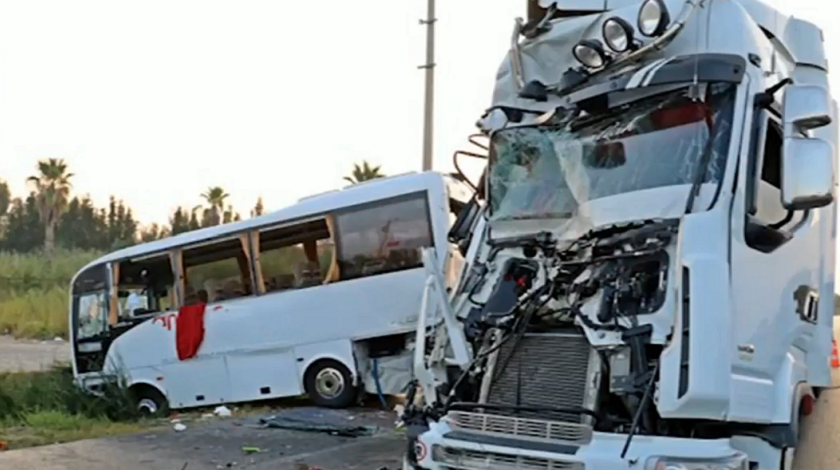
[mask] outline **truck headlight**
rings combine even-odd
[[[581,64],[590,69],[595,69],[603,67],[609,62],[609,58],[601,42],[596,39],[583,39],[573,47],[573,55]]]
[[[669,25],[670,21],[670,16],[666,6],[662,0],[645,0],[639,11],[638,20],[638,27],[641,34],[648,37],[655,37],[661,35]]]
[[[619,17],[613,17],[606,20],[602,26],[602,34],[604,41],[608,47],[617,53],[623,53],[633,47],[634,31],[631,25]]]
[[[749,470],[749,463],[745,454],[739,453],[733,457],[722,459],[699,459],[687,458],[665,457],[656,457],[649,460],[646,468],[649,470]]]

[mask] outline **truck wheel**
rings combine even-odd
[[[137,411],[142,417],[156,417],[165,416],[168,411],[168,402],[165,396],[159,391],[153,387],[149,386],[138,386],[131,389],[131,395]]]
[[[318,406],[329,408],[346,408],[353,404],[357,396],[357,391],[353,384],[353,378],[347,367],[335,360],[321,360],[310,366],[305,377],[305,389],[310,399]]]

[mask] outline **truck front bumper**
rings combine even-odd
[[[540,439],[495,433],[467,431],[460,429],[445,419],[431,424],[429,430],[419,436],[414,445],[414,453],[417,460],[417,467],[432,470],[457,469],[469,470],[473,469],[590,470],[747,470],[749,465],[746,455],[732,447],[729,439],[706,440],[648,436],[635,436],[624,459],[620,457],[628,435],[595,432],[587,444],[574,444],[552,439]]]

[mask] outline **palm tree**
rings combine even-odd
[[[343,177],[344,179],[352,184],[356,184],[386,176],[380,172],[382,166],[370,166],[367,161],[363,161],[361,166],[358,164],[354,164],[354,168],[350,176]]]
[[[251,213],[251,217],[258,217],[264,214],[264,206],[262,197],[259,197],[254,208],[252,209]]]
[[[8,184],[4,181],[0,179],[0,219],[6,214],[11,203],[11,193]]]
[[[214,225],[218,225],[222,223],[222,217],[224,210],[226,200],[230,195],[224,191],[222,187],[217,186],[215,187],[211,187],[204,193],[200,196],[209,204],[212,217],[211,224]]]
[[[70,178],[74,175],[68,172],[68,167],[64,160],[51,158],[37,163],[38,174],[28,178],[27,182],[32,183],[35,188],[36,198],[41,219],[45,229],[45,254],[51,254],[55,249],[55,231],[58,221],[67,207],[71,185]]]

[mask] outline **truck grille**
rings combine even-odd
[[[446,415],[452,422],[453,426],[466,431],[499,435],[506,435],[550,441],[560,441],[583,445],[590,443],[592,438],[592,426],[582,424],[530,419],[517,418],[492,414],[452,411]]]
[[[514,340],[507,341],[500,349],[496,368],[504,367],[505,358],[510,357],[504,369],[497,372],[498,379],[490,386],[487,400],[487,404],[572,409],[586,408],[594,409],[597,392],[595,385],[600,381],[600,359],[583,334],[576,331],[553,333],[526,333],[514,347]],[[575,413],[555,413],[549,416],[544,412],[508,412],[502,411],[498,414],[528,418],[549,418],[570,422],[587,422],[585,416]]]
[[[585,465],[580,462],[572,462],[541,458],[528,457],[491,452],[460,449],[436,445],[433,448],[432,457],[435,462],[452,469],[471,470],[475,469],[488,470],[585,470]]]

